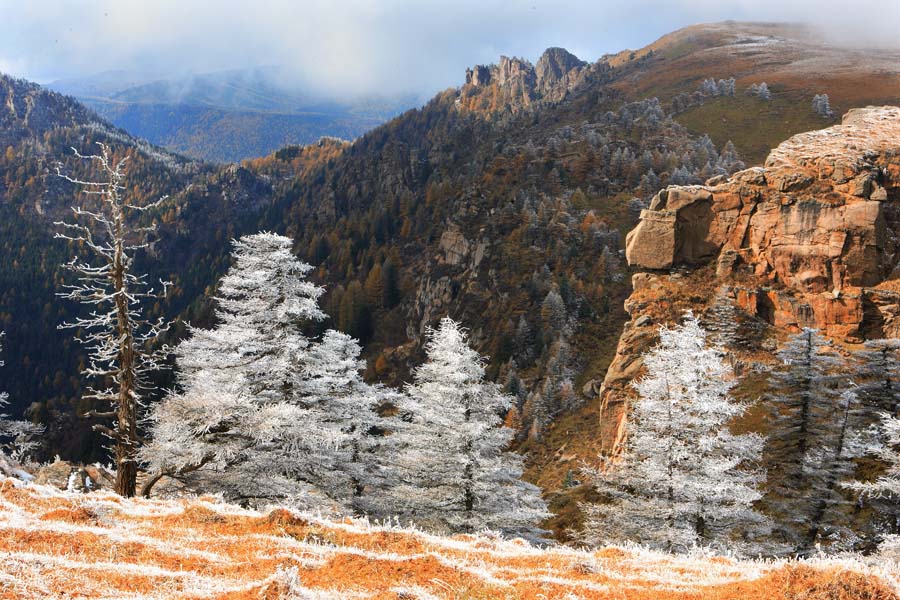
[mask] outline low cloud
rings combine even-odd
[[[896,46],[900,15],[900,2],[858,0],[851,5],[825,0],[635,0],[625,3],[602,0],[569,1],[523,0],[428,2],[409,0],[254,0],[153,0],[59,0],[52,2],[0,1],[0,70],[42,81],[119,69],[170,76],[265,65],[279,66],[287,84],[322,93],[355,94],[412,92],[424,94],[461,83],[465,66],[495,61],[501,53],[535,59],[546,46],[562,45],[586,60],[595,60],[604,53],[639,47],[666,33],[689,24],[729,19],[808,22],[821,26],[836,43],[872,46]]]

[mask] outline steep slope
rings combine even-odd
[[[593,458],[609,440],[594,430],[601,403],[596,398],[622,318],[618,304],[630,290],[621,258],[622,240],[653,193],[669,184],[700,183],[708,177],[741,168],[740,157],[724,136],[733,132],[735,147],[746,147],[761,162],[760,143],[767,149],[793,132],[826,126],[833,121],[812,111],[812,94],[832,91],[813,86],[817,67],[807,59],[818,54],[822,45],[799,28],[769,25],[723,24],[690,28],[666,38],[646,50],[585,63],[562,49],[549,49],[534,66],[522,59],[502,57],[498,64],[469,68],[464,87],[443,93],[426,105],[361,138],[334,162],[316,166],[281,191],[272,223],[287,223],[302,256],[320,267],[318,275],[329,287],[328,309],[338,326],[367,341],[372,375],[397,383],[415,360],[422,329],[447,311],[470,327],[481,352],[490,356],[490,371],[521,398],[508,423],[521,428],[520,440],[531,461],[530,476],[560,501],[554,508],[567,512],[580,489],[564,491],[564,482],[578,479],[579,460]],[[682,92],[695,91],[705,78],[739,76],[734,97],[693,98],[686,108],[672,102]],[[856,66],[853,50],[828,49],[829,64],[845,64],[843,85],[861,85],[874,74],[868,67]],[[797,77],[774,79],[775,70],[752,66],[745,54],[752,48],[790,67]],[[773,98],[768,102],[746,94],[748,86],[772,75]],[[744,105],[755,107],[738,126],[721,122],[723,110],[741,113]],[[865,91],[835,101],[865,101]],[[715,143],[700,135],[706,128],[717,133]],[[659,93],[663,102],[633,100]],[[900,98],[900,85],[883,88]],[[875,65],[889,62],[890,55],[878,55]]]
[[[126,157],[136,202],[149,201],[167,195],[171,198],[153,218],[160,226],[153,250],[157,256],[139,255],[139,268],[149,267],[151,279],[166,278],[177,284],[167,301],[150,308],[155,314],[179,315],[196,314],[203,309],[197,302],[222,271],[228,258],[227,241],[234,233],[256,228],[255,217],[271,186],[245,169],[216,170],[161,150],[112,126],[73,100],[28,83],[0,76],[0,92],[6,100],[0,107],[0,136],[5,151],[0,156],[0,251],[6,259],[0,267],[0,328],[7,333],[3,387],[11,393],[11,412],[20,416],[27,407],[31,418],[51,425],[46,451],[74,458],[104,458],[103,439],[90,433],[88,425],[72,420],[75,412],[90,408],[79,399],[82,382],[76,376],[84,355],[69,333],[58,329],[58,324],[75,316],[78,309],[56,297],[65,276],[59,266],[79,251],[54,238],[54,221],[70,218],[74,188],[54,174],[58,164],[63,171],[88,179],[97,175],[72,153],[73,147],[86,154],[96,151],[96,141],[111,145],[117,157]]]
[[[854,349],[866,339],[900,337],[896,240],[900,234],[900,161],[900,107],[871,107],[848,111],[840,125],[794,136],[772,151],[764,166],[713,179],[700,186],[673,186],[659,192],[626,240],[627,262],[643,271],[632,276],[633,292],[624,305],[630,316],[600,392],[603,407],[600,425],[606,452],[616,453],[627,434],[627,406],[634,396],[630,383],[642,372],[641,356],[657,339],[657,325],[675,322],[687,310],[712,318],[711,310],[726,301],[739,308],[734,318],[753,319],[769,327],[745,332],[740,347],[730,348],[741,380],[736,393],[756,405],[746,422],[735,425],[766,433],[768,405],[764,372],[779,362],[773,353],[786,336],[804,327],[817,328],[837,342],[839,353]],[[846,520],[867,518],[857,511]]]
[[[604,354],[621,318],[617,311],[628,285],[620,258],[621,234],[630,227],[642,203],[635,194],[681,178],[697,182],[704,167],[724,174],[742,166],[733,153],[716,149],[707,139],[694,137],[666,116],[656,101],[622,105],[620,96],[605,92],[606,67],[588,67],[579,62],[566,74],[537,77],[535,67],[517,59],[504,59],[499,66],[474,70],[466,87],[441,94],[420,110],[412,111],[358,140],[333,161],[313,167],[278,192],[272,224],[287,224],[302,257],[319,267],[318,276],[330,289],[324,303],[339,327],[367,342],[375,373],[394,383],[402,380],[415,360],[421,333],[442,314],[450,313],[471,328],[472,339],[490,359],[490,370],[521,397],[512,419],[534,441],[561,410],[582,405],[584,384],[602,372],[609,357]],[[643,177],[655,167],[660,176]]]
[[[660,553],[614,547],[588,552],[562,548],[537,549],[519,540],[509,541],[486,535],[443,538],[412,531],[354,521],[331,521],[278,508],[266,513],[247,511],[206,498],[175,501],[126,500],[102,491],[80,496],[0,477],[0,599],[23,599],[55,597],[100,598],[340,599],[357,598],[400,599],[436,599],[481,598],[502,599],[579,598],[584,600],[622,598],[664,600],[804,598],[810,600],[839,598],[895,599],[896,579],[892,578],[891,564],[869,565],[854,559],[795,562],[752,562],[714,556],[677,557]]]
[[[634,98],[657,96],[666,105],[680,94],[695,95],[704,79],[735,78],[738,90],[734,97],[707,98],[701,103],[692,100],[680,108],[678,119],[692,131],[708,133],[718,145],[731,139],[748,163],[762,162],[770,149],[791,135],[831,124],[810,109],[814,94],[828,94],[835,114],[839,115],[852,107],[900,103],[900,53],[894,51],[858,49],[834,45],[814,29],[799,25],[727,22],[697,25],[674,32],[638,51],[621,53],[608,59],[620,74],[613,86]],[[750,84],[766,82],[773,93],[769,102],[745,94]]]

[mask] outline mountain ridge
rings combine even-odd
[[[137,76],[123,71],[124,82],[117,85],[114,77],[104,74],[52,82],[47,87],[75,96],[108,120],[140,137],[195,158],[217,162],[235,162],[268,154],[286,145],[312,143],[322,136],[333,136],[352,139],[419,103],[420,99],[412,95],[355,97],[344,100],[305,93],[281,82],[287,77],[277,68],[260,68],[217,72],[170,79]]]

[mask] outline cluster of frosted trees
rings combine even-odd
[[[671,551],[684,551],[698,545],[754,554],[811,553],[822,547],[834,551],[866,548],[872,542],[900,546],[900,356],[900,340],[870,340],[852,363],[843,358],[815,329],[804,329],[789,340],[777,354],[784,366],[769,373],[769,438],[753,433],[731,433],[730,426],[748,407],[729,396],[735,381],[722,348],[707,344],[707,333],[690,313],[681,326],[660,329],[660,343],[643,358],[648,373],[633,384],[640,398],[634,406],[625,452],[587,473],[606,502],[585,506],[587,521],[582,539],[589,544],[634,541]],[[881,459],[875,480],[859,481],[858,460],[867,455]],[[872,515],[862,527],[853,522],[860,507],[868,505]],[[731,341],[725,330],[718,337]]]
[[[828,118],[835,116],[830,106],[829,96],[826,94],[818,94],[813,97],[812,106],[813,111],[822,116]]]
[[[712,78],[705,79],[702,83],[699,89],[702,94],[708,96],[735,96],[735,80],[733,77],[728,79],[720,79],[717,81]]]
[[[483,359],[468,346],[465,332],[449,317],[428,334],[427,362],[415,370],[413,382],[401,391],[368,384],[361,377],[360,345],[352,338],[332,329],[315,339],[303,334],[306,326],[325,317],[316,302],[324,290],[303,278],[312,268],[293,256],[291,239],[269,233],[246,236],[235,243],[234,264],[220,284],[216,299],[218,324],[212,329],[191,328],[191,336],[176,348],[178,389],[152,408],[149,418],[150,441],[140,449],[139,457],[152,475],[143,489],[147,495],[161,478],[174,478],[189,490],[222,493],[230,500],[251,504],[287,501],[293,505],[382,518],[395,518],[439,531],[497,530],[510,534],[537,537],[537,523],[548,514],[537,488],[521,480],[522,457],[506,450],[513,433],[501,420],[513,400],[495,384],[484,381]]]
[[[342,513],[397,519],[447,531],[472,531],[489,528],[512,534],[538,537],[537,523],[548,514],[537,488],[521,481],[522,457],[506,450],[512,433],[500,420],[512,399],[485,380],[481,357],[467,347],[465,332],[449,318],[430,334],[427,363],[416,370],[414,381],[403,392],[367,384],[361,377],[360,345],[350,336],[331,329],[315,339],[306,334],[311,325],[326,318],[317,303],[323,289],[304,279],[312,267],[295,259],[291,239],[263,232],[235,242],[233,267],[221,281],[216,299],[218,324],[212,329],[191,328],[191,336],[176,348],[178,388],[154,406],[147,417],[148,436],[138,435],[138,412],[151,389],[150,373],[161,368],[171,349],[158,343],[169,324],[146,319],[142,304],[165,295],[168,284],[162,281],[156,290],[134,268],[134,254],[149,246],[155,227],[140,216],[164,200],[138,207],[128,200],[124,158],[117,159],[110,148],[101,144],[99,155],[80,156],[103,176],[95,181],[58,173],[82,194],[71,221],[57,223],[60,237],[82,251],[64,266],[76,276],[61,295],[86,305],[83,316],[68,324],[91,352],[83,375],[93,383],[87,396],[100,408],[84,414],[111,440],[116,463],[116,493],[134,496],[139,463],[150,472],[141,492],[147,496],[162,479],[176,479],[188,490],[216,492],[244,504],[286,503]],[[0,421],[0,441],[33,433],[22,423]]]
[[[767,101],[771,99],[771,92],[766,82],[762,82],[758,84],[754,83],[750,85],[747,91],[749,95],[755,96],[763,100]]]

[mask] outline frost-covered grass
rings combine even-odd
[[[851,557],[800,561],[746,561],[700,552],[684,557],[633,547],[610,547],[592,552],[563,547],[542,549],[491,534],[442,537],[415,530],[354,520],[332,521],[316,515],[277,509],[266,512],[243,510],[209,497],[187,500],[126,500],[104,491],[80,495],[10,479],[0,479],[0,598],[106,598],[341,599],[364,598],[448,599],[457,598],[500,599],[534,598],[591,599],[803,598],[809,600],[840,598],[894,599],[900,573],[896,563]]]

